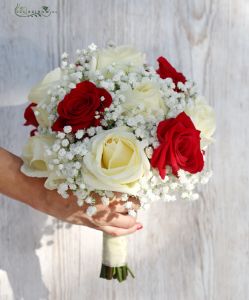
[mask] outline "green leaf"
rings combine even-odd
[[[126,279],[128,274],[127,270],[127,266],[123,266],[122,268],[122,272],[124,280]]]
[[[117,267],[118,279],[119,282],[122,282],[122,280],[123,282],[122,271],[121,267]]]

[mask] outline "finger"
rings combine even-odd
[[[111,211],[125,214],[128,213],[128,209],[138,210],[140,207],[140,201],[136,197],[130,196],[128,200],[128,203],[123,201],[119,199],[116,199],[111,202],[109,206],[109,207],[111,210]],[[128,204],[130,205],[127,205]]]
[[[140,202],[139,198],[132,196],[130,196],[129,198],[129,202],[130,200],[133,204],[133,205],[132,209],[137,210],[139,209],[141,205],[140,206]]]
[[[127,214],[128,213],[128,209],[123,205],[126,204],[122,201],[115,201],[115,203],[111,203],[109,207],[111,211],[111,212],[115,213],[114,212],[123,214]]]
[[[125,202],[121,200],[118,198],[114,197],[113,199],[109,199],[109,205],[104,205],[100,199],[98,199],[95,201],[95,205],[98,211],[106,211],[110,210],[114,212],[127,213],[128,211],[123,205]],[[85,208],[86,210],[87,208],[87,204]]]
[[[78,214],[73,214],[75,215],[69,216],[66,220],[66,221],[73,224],[85,226],[95,229],[97,229],[98,226],[92,222],[89,218]]]
[[[119,213],[114,213],[110,215],[111,216],[107,218],[107,221],[109,225],[121,228],[125,228],[126,229],[130,228],[134,226],[136,222],[136,218],[133,217],[128,215],[124,215]]]
[[[140,223],[136,223],[138,224],[135,224],[131,227],[127,229],[123,228],[120,228],[112,226],[107,225],[105,226],[100,227],[100,231],[101,230],[106,233],[113,236],[118,236],[127,235],[133,233],[142,228]]]

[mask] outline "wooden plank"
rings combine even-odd
[[[155,203],[149,213],[143,213],[139,218],[144,222],[144,229],[129,237],[130,264],[137,276],[123,284],[98,279],[101,257],[101,233],[87,228],[66,225],[7,198],[1,196],[0,219],[0,299],[49,299],[53,300],[106,299],[231,300],[249,300],[248,274],[249,270],[249,218],[249,205],[247,193],[249,160],[246,147],[249,143],[248,126],[249,103],[248,98],[249,43],[246,35],[249,29],[249,3],[245,0],[172,1],[168,0],[118,0],[50,1],[50,8],[58,10],[58,14],[47,18],[31,19],[17,18],[13,12],[16,2],[12,0],[2,0],[0,6],[0,46],[0,104],[23,103],[30,87],[46,72],[58,64],[60,53],[66,51],[73,55],[75,50],[93,42],[103,46],[107,40],[114,40],[118,44],[133,44],[148,53],[147,58],[152,64],[160,54],[167,56],[175,66],[197,82],[200,90],[215,107],[218,127],[216,144],[209,151],[209,165],[215,172],[209,185],[202,190],[200,202]],[[27,130],[21,126],[24,106],[0,108],[0,145],[19,154],[27,136]],[[43,1],[28,1],[22,3],[30,7],[42,5]]]

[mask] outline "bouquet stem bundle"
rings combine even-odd
[[[120,282],[125,281],[129,273],[134,279],[135,277],[133,273],[128,266],[126,261],[127,259],[127,237],[125,236],[114,237],[110,235],[103,233],[103,242],[102,263],[100,277],[109,280],[116,279]]]

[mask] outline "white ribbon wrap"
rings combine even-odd
[[[127,262],[127,238],[126,236],[122,236],[114,237],[110,235],[103,233],[103,243],[102,262],[103,264],[110,267],[117,267],[124,266]]]

